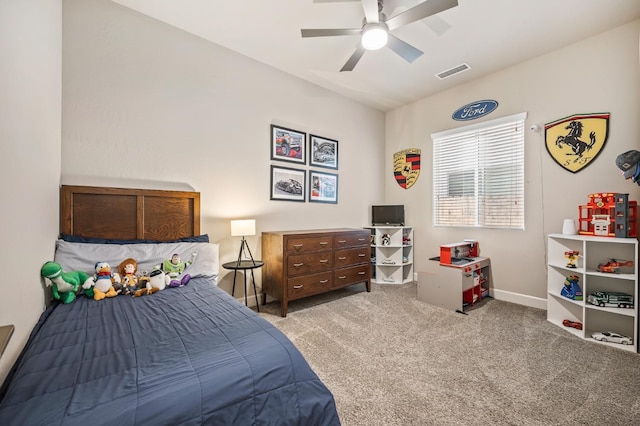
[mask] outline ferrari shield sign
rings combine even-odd
[[[591,114],[574,115],[545,124],[545,138],[546,148],[551,157],[561,166],[574,174],[593,162],[602,150],[608,138],[609,113],[595,113]]]
[[[417,180],[420,173],[420,158],[421,150],[416,148],[412,148],[404,150],[395,153],[393,158],[394,164],[394,175],[397,182],[402,188],[407,189],[411,187]]]

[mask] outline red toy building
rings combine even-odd
[[[589,200],[588,204],[579,206],[579,234],[611,237],[628,238],[637,236],[637,202],[628,200],[629,194],[615,193],[595,193],[589,195]]]

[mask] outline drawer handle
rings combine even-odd
[[[299,250],[303,245],[304,244],[294,244],[293,246],[295,250]]]
[[[299,267],[304,265],[304,263],[294,263],[293,266],[295,267]]]
[[[321,282],[323,284],[328,282],[328,279],[324,279],[326,280],[320,280],[320,284]]]
[[[364,257],[365,255],[366,254],[361,254],[363,253],[357,255],[360,257]]]
[[[303,288],[303,285],[294,285],[293,288],[295,289],[299,289]]]
[[[360,238],[357,240],[362,241],[366,241],[366,239],[364,238]]]
[[[322,245],[326,245],[329,243],[327,242],[321,242],[318,244]]]
[[[345,279],[347,277],[345,276],[341,276],[337,278],[341,279]]]
[[[327,263],[328,261],[328,259],[322,259],[318,262],[323,263]]]
[[[342,244],[346,243],[346,240],[340,240],[338,241],[341,245]]]
[[[347,258],[345,257],[340,257],[337,259],[341,260],[345,260]]]
[[[363,275],[367,274],[363,271],[358,272],[359,275]]]

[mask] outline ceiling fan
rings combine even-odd
[[[390,31],[413,22],[426,18],[458,5],[458,0],[427,0],[390,18],[383,13],[383,0],[361,0],[365,15],[362,28],[324,29],[301,29],[302,37],[315,37],[349,35],[361,35],[361,42],[340,71],[352,71],[366,50],[375,50],[387,46],[397,54],[410,63],[414,61],[424,53],[390,33]]]

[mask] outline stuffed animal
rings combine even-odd
[[[165,274],[162,270],[155,268],[149,275],[149,280],[141,281],[139,283],[140,288],[133,293],[134,296],[137,297],[145,295],[150,295],[158,291],[164,290],[166,286],[165,278]]]
[[[121,283],[114,283],[114,287],[118,292],[118,287],[120,287],[119,294],[125,294],[123,295],[133,294],[138,288],[137,263],[133,258],[128,258],[121,262],[117,269],[121,279]]]
[[[85,283],[89,283],[89,289],[84,292],[90,297],[94,297],[91,287],[93,280],[89,275],[81,271],[64,272],[60,264],[52,261],[48,261],[41,267],[41,275],[51,281],[47,286],[51,285],[53,298],[59,300],[63,303],[71,303],[76,299],[76,295],[81,291]]]
[[[186,285],[191,278],[189,274],[182,275],[185,269],[192,264],[198,253],[193,252],[190,260],[186,262],[182,261],[179,254],[174,253],[170,259],[165,260],[162,266],[162,270],[166,273],[165,278],[166,284],[170,287],[180,287]]]
[[[97,301],[104,299],[106,297],[116,297],[118,294],[114,287],[115,282],[121,282],[119,275],[112,273],[110,264],[106,262],[97,262],[95,265],[95,271],[93,287],[94,294],[93,298]]]

